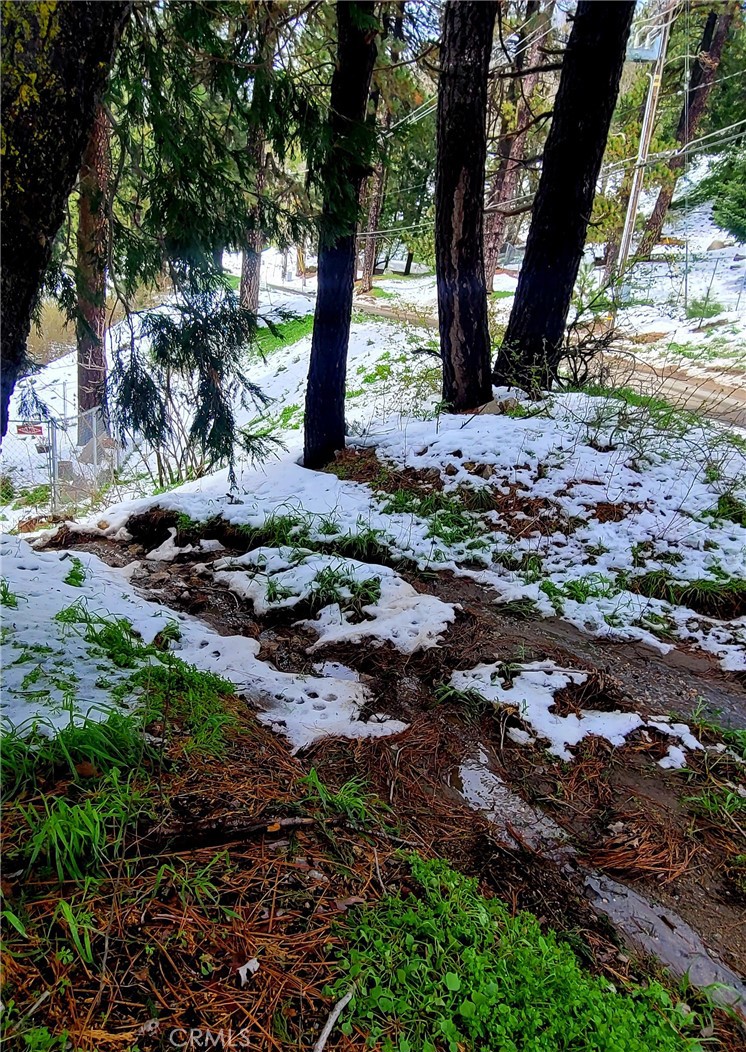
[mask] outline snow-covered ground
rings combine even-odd
[[[342,536],[367,536],[381,548],[425,568],[469,576],[494,589],[497,602],[530,604],[540,616],[558,616],[599,638],[640,640],[663,651],[681,645],[710,652],[727,669],[746,669],[746,617],[742,616],[746,559],[746,435],[623,398],[564,393],[533,403],[512,391],[496,389],[491,413],[454,417],[440,413],[440,364],[420,350],[434,347],[433,331],[416,323],[356,318],[350,338],[346,411],[350,443],[376,464],[363,484],[330,472],[309,471],[300,464],[304,400],[311,336],[266,355],[247,355],[247,374],[271,400],[257,417],[241,410],[239,424],[275,435],[285,446],[262,465],[240,464],[233,491],[224,470],[156,496],[132,454],[108,503],[89,513],[84,527],[90,534],[125,539],[129,516],[160,506],[200,523],[219,515],[233,525],[257,528],[282,518],[287,538],[276,548],[264,546],[239,559],[223,559],[217,551],[204,572],[253,604],[256,614],[315,602],[321,582],[336,581],[340,601],[317,603],[306,623],[319,642],[387,643],[406,653],[438,644],[455,617],[454,606],[420,593],[389,568],[314,551]],[[219,637],[199,622],[141,600],[125,574],[83,554],[86,577],[82,587],[64,582],[72,562],[55,552],[33,551],[22,539],[5,537],[1,571],[18,603],[5,607],[6,715],[16,724],[37,712],[57,726],[74,712],[109,705],[117,673],[91,673],[91,645],[79,624],[56,621],[54,616],[80,599],[96,615],[128,618],[147,642],[172,618],[180,624],[179,654],[262,698],[269,719],[280,724],[296,747],[323,733],[393,733],[402,726],[391,720],[362,724],[356,718],[368,691],[351,670],[321,662],[316,678],[281,673],[258,658],[258,643],[244,637]],[[637,303],[621,312],[625,324],[666,336],[638,348],[653,361],[667,347],[693,367],[682,348],[693,347],[700,369],[705,346],[729,362],[743,335],[743,265],[736,246],[713,248],[707,208],[690,215],[689,298],[705,297],[727,310],[723,318],[686,321],[679,294],[686,260],[667,260],[634,268],[628,292]],[[75,359],[71,354],[47,367],[34,383],[54,415],[74,409]],[[424,316],[435,311],[435,279],[422,275],[376,281],[393,302]],[[307,313],[314,306],[294,278],[292,294],[271,288],[282,259],[272,250],[266,254],[262,308]],[[3,446],[0,471],[21,448],[31,485],[47,478],[47,454],[37,436],[9,436]],[[499,274],[491,309],[507,316],[517,280],[512,273]],[[29,511],[10,502],[1,509],[6,530]],[[534,716],[558,753],[574,740],[547,736],[539,705]],[[173,538],[150,556],[164,562],[174,555]],[[672,234],[680,237],[682,220],[674,219]],[[652,305],[640,305],[647,288]],[[17,394],[10,416],[20,412]]]
[[[2,646],[3,692],[0,713],[4,724],[48,733],[84,717],[100,719],[123,706],[116,690],[131,676],[131,669],[119,668],[97,644],[95,632],[114,620],[125,619],[145,645],[174,624],[178,637],[170,646],[178,656],[204,670],[220,675],[264,705],[259,717],[282,730],[296,748],[326,734],[365,736],[396,733],[405,726],[395,720],[359,722],[359,709],[370,699],[367,688],[343,671],[324,669],[319,676],[300,676],[281,672],[258,658],[259,642],[243,636],[222,636],[193,618],[144,600],[130,585],[127,572],[109,567],[91,553],[78,554],[84,576],[82,583],[72,583],[70,572],[75,565],[67,552],[36,551],[23,539],[3,536],[0,549],[4,577]],[[445,619],[450,611],[441,603]]]

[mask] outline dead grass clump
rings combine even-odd
[[[696,846],[681,829],[672,816],[650,806],[645,809],[619,815],[617,820],[608,827],[608,832],[599,846],[590,850],[588,856],[591,862],[603,869],[631,880],[651,877],[663,884],[668,884],[680,877],[689,867],[697,850]]]
[[[583,710],[589,710],[610,712],[631,710],[631,706],[608,675],[601,670],[595,670],[588,673],[585,681],[578,683],[570,683],[556,692],[554,696],[554,702],[549,711],[560,716],[574,715],[580,716]]]

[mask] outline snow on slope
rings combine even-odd
[[[21,538],[3,536],[0,542],[3,574],[17,605],[3,608],[3,696],[0,714],[12,727],[27,727],[40,720],[40,729],[48,733],[84,716],[98,720],[119,706],[112,693],[132,672],[115,667],[87,637],[83,618],[59,620],[56,616],[76,604],[95,618],[126,619],[147,644],[174,621],[181,637],[171,647],[179,657],[203,670],[221,675],[262,707],[258,717],[281,731],[296,748],[328,734],[356,737],[387,735],[403,730],[405,724],[392,720],[360,722],[359,709],[370,699],[366,687],[344,675],[303,676],[280,672],[258,658],[260,643],[244,636],[221,636],[194,618],[144,600],[131,587],[124,572],[108,566],[91,553],[79,553],[86,577],[80,587],[65,581],[72,565],[67,552],[37,551]]]
[[[517,709],[523,722],[529,725],[538,737],[548,742],[548,751],[563,760],[572,760],[573,756],[568,747],[577,745],[587,736],[602,737],[616,747],[624,745],[628,735],[635,731],[651,729],[672,738],[672,743],[659,763],[664,768],[682,768],[686,761],[684,749],[695,751],[704,748],[685,723],[670,723],[666,715],[646,721],[636,712],[581,709],[579,715],[572,713],[561,715],[555,712],[555,693],[570,684],[582,684],[588,675],[573,670],[556,668],[551,662],[534,662],[518,666],[509,685],[501,682],[499,664],[479,665],[470,670],[454,673],[450,682],[454,688],[464,691],[475,691],[497,706],[511,706]]]

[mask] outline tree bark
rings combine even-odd
[[[403,272],[405,276],[409,276],[411,272],[411,269],[413,261],[413,252],[409,251],[407,253],[405,265]]]
[[[107,373],[105,343],[106,315],[106,267],[108,255],[109,228],[107,200],[110,172],[109,125],[103,106],[97,106],[92,133],[84,154],[79,179],[76,284],[78,317],[76,321],[78,389],[78,445],[86,444],[93,434],[90,417],[82,415],[102,405]]]
[[[252,210],[254,225],[247,230],[242,255],[242,263],[239,296],[240,306],[256,314],[259,306],[261,255],[264,245],[264,235],[260,225],[260,208],[258,203]],[[252,148],[256,165],[255,191],[259,199],[265,188],[264,139],[258,134]]]
[[[676,141],[684,147],[695,137],[697,128],[705,110],[735,11],[739,4],[727,3],[719,14],[714,10],[709,13],[704,29],[697,58],[692,67],[687,95],[676,131]],[[636,255],[643,258],[649,256],[660,238],[664,222],[674,194],[679,173],[684,169],[685,154],[679,154],[670,160],[668,167],[671,177],[668,185],[661,187],[652,213],[645,227]]]
[[[516,77],[510,83],[508,96],[515,108],[514,129],[501,136],[498,146],[499,165],[492,182],[488,198],[488,204],[495,205],[511,200],[516,194],[520,181],[527,137],[530,129],[530,98],[539,80],[540,72],[530,72],[524,77]],[[500,250],[505,239],[505,230],[508,218],[504,212],[487,213],[484,232],[485,280],[488,293],[492,290]],[[539,60],[542,37],[537,32],[527,50],[520,50],[517,60],[517,71],[536,69]],[[522,42],[536,28],[534,19],[539,7],[538,0],[528,0],[527,15],[531,21],[520,37]]]
[[[435,209],[435,248],[441,354],[443,362],[443,401],[454,411],[472,410],[492,398],[490,375],[490,351],[483,253],[483,203],[486,149],[487,81],[497,3],[493,0],[448,0],[445,6],[438,95]]]
[[[329,117],[329,150],[324,167],[324,188],[318,262],[318,285],[305,408],[304,443],[304,464],[315,469],[329,462],[336,451],[344,447],[344,408],[347,356],[356,265],[356,222],[358,217],[360,189],[365,176],[373,129],[365,121],[367,100],[374,61],[377,51],[373,0],[337,0],[337,64],[332,78]]]
[[[256,203],[251,211],[252,221],[246,233],[242,256],[242,264],[239,297],[240,305],[253,313],[257,313],[259,305],[261,254],[264,247],[264,233],[261,226],[261,197],[265,189],[266,177],[265,139],[260,122],[260,111],[265,101],[274,53],[277,33],[273,17],[275,4],[273,0],[267,0],[263,20],[260,24],[257,43],[256,70],[254,77],[251,113],[254,127],[250,128],[247,148],[252,158],[256,173],[255,187]]]
[[[377,255],[378,239],[374,232],[378,230],[383,207],[385,186],[385,169],[384,160],[380,159],[377,163],[373,174],[367,226],[367,235],[365,242],[360,292],[369,292],[372,288]],[[391,115],[388,110],[383,125],[385,132],[389,128],[391,121]]]
[[[531,392],[550,387],[556,375],[562,349],[565,324],[582,255],[606,141],[618,92],[628,36],[635,7],[634,0],[581,0],[577,8],[563,64],[551,127],[544,150],[542,171],[535,199],[524,260],[505,337],[495,365],[495,381],[500,384],[516,385]]]
[[[2,378],[0,388],[0,436],[7,432],[9,401],[16,382],[28,367],[26,348],[32,312],[64,213],[65,203],[73,188],[91,130],[96,106],[104,91],[116,44],[131,4],[126,2],[33,3],[4,5],[2,24],[3,92],[2,271],[0,282],[2,301]]]

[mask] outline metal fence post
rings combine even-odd
[[[58,452],[57,443],[57,425],[55,419],[51,418],[49,422],[50,436],[51,498],[51,509],[53,514],[57,514],[59,502]]]
[[[97,478],[98,474],[98,408],[91,410],[92,443],[93,441],[93,457],[94,477]]]

